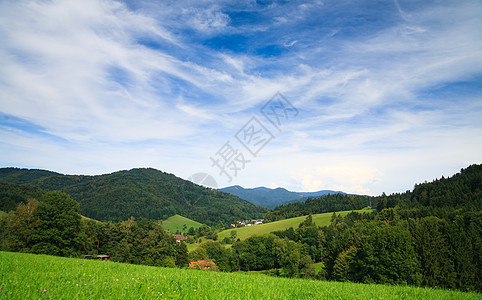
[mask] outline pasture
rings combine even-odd
[[[299,224],[303,222],[306,218],[306,216],[300,216],[302,217],[297,217],[274,222],[258,225],[225,230],[219,233],[218,240],[222,241],[226,237],[230,237],[232,231],[237,231],[237,238],[243,240],[255,235],[259,235],[258,236],[267,234],[271,232],[285,230],[291,227],[298,228]],[[332,212],[326,213],[312,215],[313,222],[318,226],[324,226],[329,225],[333,214]],[[336,212],[337,215],[345,215],[353,211],[343,211],[341,212]],[[371,210],[356,210],[356,212],[371,212]]]
[[[187,232],[187,230],[191,227],[195,228],[196,229],[202,226],[202,224],[193,220],[190,219],[177,214],[173,216],[172,216],[167,219],[162,221],[162,225],[165,230],[167,230],[173,234],[175,234],[177,231],[182,232]]]

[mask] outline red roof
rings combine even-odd
[[[216,266],[214,262],[212,261],[201,260],[197,261],[191,262],[189,264],[189,268],[202,269],[211,269],[216,270]]]
[[[174,235],[173,235],[176,240],[179,241],[183,241],[187,240],[187,238],[181,235],[176,234]]]

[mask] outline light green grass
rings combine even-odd
[[[181,232],[187,232],[187,230],[192,226],[195,230],[203,225],[200,223],[185,217],[176,214],[176,215],[170,217],[166,220],[162,221],[162,225],[164,229],[174,234],[178,231]],[[185,225],[185,230],[184,228]]]
[[[88,217],[81,215],[81,219],[87,221],[92,221],[97,223],[101,223],[103,222],[93,219],[92,219]]]
[[[306,218],[306,216],[300,216],[302,217],[297,217],[274,222],[253,226],[229,229],[224,231],[220,232],[218,236],[218,240],[222,241],[226,237],[230,237],[232,231],[236,230],[238,239],[243,240],[255,235],[263,235],[267,234],[271,232],[289,229],[291,227],[298,228],[299,224],[303,222]],[[324,226],[329,225],[332,217],[333,213],[324,213],[322,214],[318,214],[312,215],[313,222],[318,226]],[[342,212],[338,212],[335,214],[346,215],[352,211],[343,211]],[[358,212],[371,212],[371,210],[355,210]]]
[[[316,273],[318,273],[325,268],[324,263],[320,262],[318,263],[313,264],[314,269]]]
[[[248,274],[226,273],[181,269],[173,269],[88,260],[18,253],[0,252],[0,299],[201,299],[352,299],[480,299],[480,294],[399,286],[369,285],[281,278],[272,277],[259,274]]]
[[[187,247],[187,249],[189,252],[194,250],[198,248],[199,246],[199,244],[192,244],[186,243]]]

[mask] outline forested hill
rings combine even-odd
[[[202,187],[167,173],[151,168],[139,168],[126,171],[120,171],[109,174],[92,176],[76,175],[64,175],[49,171],[12,168],[0,168],[0,200],[4,203],[23,202],[22,198],[19,194],[19,185],[34,198],[39,193],[38,189],[50,191],[57,190],[65,192],[80,204],[80,214],[98,220],[124,220],[132,216],[136,218],[164,219],[175,214],[180,214],[196,221],[210,225],[216,224],[220,221],[224,223],[231,223],[236,220],[260,217],[266,212],[265,208],[254,205],[233,195],[212,189]]]
[[[475,164],[463,169],[452,177],[446,178],[442,177],[436,180],[415,185],[414,189],[401,194],[397,193],[388,196],[384,195],[372,198],[374,205],[380,211],[385,208],[390,208],[398,206],[404,209],[430,207],[428,208],[441,209],[447,208],[454,209],[463,209],[467,210],[478,211],[482,209],[482,165]]]
[[[478,211],[482,209],[482,165],[475,164],[470,166],[449,178],[441,178],[436,180],[415,185],[413,191],[408,191],[404,193],[395,193],[388,196],[384,194],[376,197],[337,194],[308,199],[307,201],[281,205],[266,214],[265,218],[269,220],[273,221],[305,215],[345,210],[355,210],[363,208],[371,204],[373,208],[377,208],[380,211],[386,208],[393,208],[398,206],[404,209],[419,208],[424,208],[426,214],[430,215],[437,211],[439,214],[448,209],[457,209],[461,208],[472,211]]]
[[[368,207],[370,204],[370,196],[338,194],[329,194],[316,198],[309,198],[304,202],[298,202],[280,205],[266,214],[264,218],[270,221],[275,221],[312,214],[351,210],[359,210]]]
[[[266,207],[272,209],[279,205],[294,202],[304,201],[310,197],[317,197],[330,194],[346,194],[340,191],[324,190],[313,192],[294,192],[281,188],[272,189],[264,187],[248,188],[244,188],[240,186],[231,186],[219,189],[220,190],[232,194],[257,205],[261,205]]]

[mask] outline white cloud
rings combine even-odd
[[[314,173],[303,175],[301,184],[303,190],[315,191],[325,189],[331,189],[345,191],[358,194],[371,194],[373,193],[369,188],[373,183],[381,179],[381,172],[372,167],[355,162],[346,162],[338,164],[323,166],[316,169]]]
[[[195,30],[200,31],[204,33],[211,33],[214,31],[219,31],[224,29],[228,25],[230,20],[229,16],[219,11],[215,8],[210,8],[206,9],[200,8],[186,8],[181,11],[188,16],[188,25]]]

